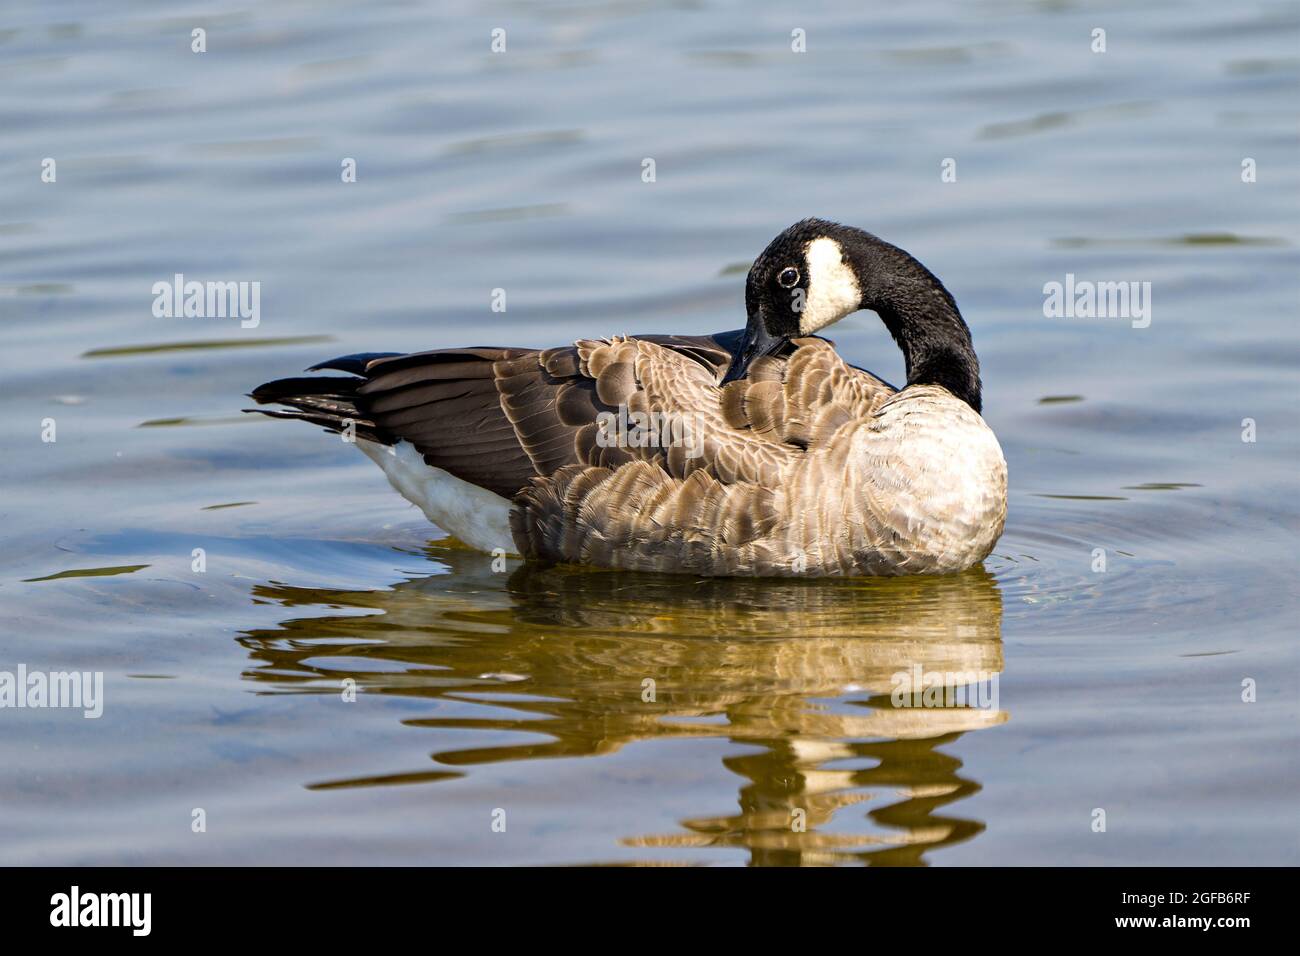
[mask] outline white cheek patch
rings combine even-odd
[[[856,275],[850,266],[844,262],[843,252],[838,242],[828,237],[821,237],[809,243],[805,251],[808,274],[808,285],[804,307],[800,319],[800,330],[802,335],[811,335],[860,308],[861,294]]]

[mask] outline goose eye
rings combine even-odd
[[[789,288],[793,288],[798,282],[800,277],[798,270],[792,267],[787,267],[778,274],[777,281],[782,287]]]

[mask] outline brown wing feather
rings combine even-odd
[[[506,497],[513,497],[533,477],[549,475],[570,464],[616,467],[635,457],[619,447],[606,447],[599,442],[595,422],[601,412],[617,412],[618,398],[637,391],[634,362],[610,370],[605,377],[590,374],[578,345],[544,350],[512,348],[458,348],[378,358],[363,363],[363,380],[352,397],[358,413],[378,434],[413,443],[429,464]],[[727,364],[739,332],[707,336],[646,336],[714,381]]]
[[[593,381],[601,401],[626,407],[629,413],[652,411],[693,417],[700,434],[702,454],[688,457],[679,444],[667,448],[627,447],[632,460],[618,467],[567,467],[535,481],[517,497],[511,525],[523,552],[531,556],[630,569],[691,572],[703,574],[795,574],[795,561],[824,536],[821,516],[796,513],[784,491],[789,481],[821,481],[826,488],[832,475],[810,473],[840,427],[863,421],[895,391],[880,379],[845,365],[826,340],[798,339],[789,354],[760,360],[746,379],[719,390],[716,383],[726,358],[714,363],[643,338],[577,343],[578,370]]]
[[[312,378],[267,384],[254,397],[291,404],[299,417],[354,415],[380,440],[412,442],[429,464],[516,501],[511,520],[517,543],[526,555],[615,567],[687,571],[705,574],[789,573],[793,542],[823,538],[815,516],[789,515],[784,490],[790,480],[827,482],[842,465],[819,453],[838,429],[862,420],[896,392],[881,380],[844,364],[828,341],[816,338],[796,340],[784,353],[756,361],[746,379],[718,389],[739,332],[713,336],[653,336],[584,341],[557,349],[466,348],[338,362],[360,378],[325,380],[314,394]],[[689,423],[691,443],[610,442],[597,423],[603,412],[618,416],[621,408],[628,418],[649,411],[678,417]]]
[[[376,427],[397,440],[407,440],[421,452],[427,463],[494,492],[510,497],[536,473],[502,407],[495,367],[537,355],[526,349],[472,348],[441,350],[369,361],[364,370],[365,383],[357,389],[357,405]]]
[[[804,447],[825,442],[845,423],[866,418],[897,391],[872,374],[846,364],[827,340],[812,337],[794,340],[795,350],[786,358],[763,358],[754,363],[752,374],[725,387],[721,404],[724,418],[733,429],[747,430],[768,441]]]

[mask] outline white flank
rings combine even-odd
[[[401,440],[393,447],[358,439],[357,446],[383,470],[393,487],[405,498],[419,507],[430,521],[475,549],[487,552],[500,548],[507,554],[517,554],[509,523],[510,502],[499,495],[460,479],[441,469],[428,465],[412,444]]]
[[[859,309],[861,302],[861,293],[854,270],[845,262],[842,249],[837,241],[828,237],[821,237],[810,242],[805,251],[808,275],[808,285],[806,299],[800,319],[800,330],[802,335],[811,335],[830,324]]]

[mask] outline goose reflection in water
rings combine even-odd
[[[725,767],[742,779],[736,813],[683,819],[680,833],[626,835],[623,845],[680,857],[696,847],[742,849],[754,865],[924,864],[927,851],[970,839],[985,828],[977,821],[939,814],[941,809],[981,789],[960,774],[961,760],[940,750],[966,733],[1003,723],[1006,712],[964,706],[896,707],[890,696],[899,672],[1002,672],[1001,600],[997,582],[982,567],[954,576],[834,581],[699,579],[527,565],[506,574],[492,572],[489,558],[435,543],[426,555],[446,565],[449,573],[404,581],[387,590],[351,592],[271,585],[254,587],[254,598],[291,607],[347,608],[347,616],[297,617],[239,638],[257,665],[244,676],[284,692],[337,693],[341,679],[352,678],[362,693],[438,699],[457,707],[457,716],[408,719],[405,725],[441,731],[434,769],[310,783],[312,789],[427,782],[463,776],[474,765],[552,757],[599,756],[647,739],[712,737],[761,748],[722,759]],[[450,746],[454,733],[519,731],[519,744],[463,748]]]

